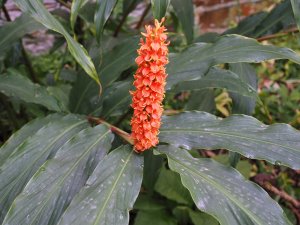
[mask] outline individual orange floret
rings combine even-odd
[[[159,141],[158,138],[159,130],[161,123],[161,118],[163,111],[162,103],[164,96],[164,90],[167,76],[165,67],[168,62],[168,47],[169,43],[167,40],[166,29],[162,24],[164,21],[164,17],[161,21],[155,20],[155,26],[145,26],[146,32],[141,34],[145,37],[145,40],[141,38],[140,43],[140,47],[137,51],[139,56],[135,59],[138,68],[134,76],[134,85],[136,90],[131,92],[132,98],[132,108],[134,109],[133,116],[131,120],[132,131],[131,135],[134,141],[134,151],[141,152],[157,145]]]

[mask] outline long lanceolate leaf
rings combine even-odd
[[[96,33],[97,39],[99,43],[104,28],[104,26],[113,10],[117,2],[117,0],[97,0],[97,4],[96,8],[95,17]]]
[[[300,4],[299,0],[291,0],[291,2],[295,18],[299,31],[300,29]]]
[[[191,43],[193,40],[194,32],[194,11],[193,4],[192,0],[183,0],[185,1],[179,0],[171,0],[171,3],[176,14],[182,26],[183,31],[186,37],[188,43]]]
[[[256,41],[256,40],[237,35],[225,35],[219,39],[216,43],[199,43],[193,45],[181,53],[170,56],[170,62],[167,68],[168,72],[167,88],[171,88],[174,84],[185,81],[198,79],[205,74],[210,67],[218,64],[243,62],[256,63],[271,59],[288,59],[296,63],[300,64],[300,56],[290,49],[277,47],[268,45],[263,45]]]
[[[8,155],[6,159],[4,159],[0,167],[0,221],[2,221],[7,211],[15,197],[20,193],[30,178],[47,159],[52,157],[61,146],[82,129],[88,126],[87,122],[81,118],[73,115],[69,115],[67,116],[61,116],[46,124],[33,135],[25,139],[18,145],[12,154]],[[9,141],[14,141],[14,139],[10,139]]]
[[[69,142],[65,143],[57,153],[54,158],[48,161],[43,165],[29,182],[21,194],[14,200],[14,205],[8,213],[6,218],[3,224],[17,225],[21,224],[26,225],[56,224],[65,209],[71,201],[74,196],[82,187],[98,163],[106,154],[111,147],[112,137],[110,130],[102,125],[92,128],[87,128],[72,138]]]
[[[251,89],[257,90],[258,85],[257,82],[257,77],[255,69],[249,64],[245,63],[235,63],[229,65],[230,70],[239,76],[240,79],[249,86],[251,87]],[[231,96],[233,102],[232,109],[232,113],[235,114],[242,114],[251,115],[255,109],[256,99],[242,96],[233,92],[230,92],[230,98]]]
[[[100,81],[94,65],[86,50],[77,42],[73,39],[56,18],[50,14],[40,1],[34,0],[14,0],[21,9],[23,11],[30,14],[34,19],[41,23],[46,27],[59,33],[63,35],[67,41],[69,50],[72,55],[85,71],[88,75],[92,78],[100,85]]]
[[[88,0],[73,0],[71,8],[70,17],[70,21],[72,30],[74,30],[74,28],[78,14],[80,9],[87,1]]]
[[[30,122],[25,125],[19,130],[12,135],[7,142],[2,145],[0,149],[0,167],[1,167],[3,163],[7,160],[7,158],[15,152],[16,152],[18,148],[17,147],[25,142],[28,138],[32,136],[40,129],[51,121],[54,121],[62,117],[58,114],[53,114],[43,118],[38,118]]]
[[[205,76],[204,76],[197,80],[190,81],[186,81],[178,84],[175,89],[176,91],[191,90],[200,90],[214,88],[226,88],[228,91],[236,93],[245,96],[252,97],[256,98],[256,90],[251,86],[244,81],[236,74],[228,70],[221,69],[216,67],[212,67]]]
[[[212,215],[223,225],[286,225],[291,224],[283,213],[283,211],[275,201],[270,198],[264,190],[255,184],[245,180],[236,170],[218,163],[210,159],[193,158],[186,150],[170,146],[160,146],[157,151],[162,154],[166,154],[168,158],[169,166],[172,170],[180,174],[183,185],[189,190],[196,205],[199,209]]]
[[[134,64],[134,60],[136,57],[136,48],[138,45],[138,39],[134,37],[134,38],[127,39],[121,42],[112,49],[112,50],[105,53],[100,57],[102,57],[101,64],[98,69],[103,73],[102,79],[104,90],[115,81],[119,78],[120,74]],[[101,102],[97,101],[99,98],[95,85],[91,80],[81,76],[77,80],[71,91],[71,101],[70,107],[72,112],[77,113],[83,113],[87,114],[93,112],[101,110]],[[91,102],[92,99],[95,102]]]
[[[0,83],[0,92],[5,95],[9,97],[16,97],[28,103],[33,103],[41,105],[53,111],[62,111],[60,106],[58,100],[52,96],[50,94],[47,89],[37,84],[32,83],[28,78],[19,74],[15,72],[12,72],[6,75],[0,75],[1,82]]]
[[[232,116],[222,120],[210,114],[202,112],[187,112],[174,116],[164,117],[160,134],[160,141],[187,148],[212,149],[227,149],[231,151],[237,152],[249,158],[263,159],[274,164],[285,165],[295,169],[300,169],[300,132],[288,125],[284,124],[276,124],[268,126],[263,124],[254,118],[249,116],[238,115]]]
[[[60,220],[59,225],[83,225],[127,225],[129,222],[129,211],[133,206],[139,192],[142,180],[143,169],[143,157],[133,152],[132,148],[128,146],[122,146],[113,151],[99,163],[94,172],[88,180],[86,185],[73,200]]]
[[[167,9],[170,3],[170,0],[151,0],[152,9],[154,18],[159,20],[163,17],[165,16]]]

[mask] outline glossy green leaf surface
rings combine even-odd
[[[248,84],[236,74],[228,70],[221,69],[216,67],[213,67],[209,69],[208,73],[199,79],[191,81],[187,81],[179,83],[174,89],[175,91],[194,90],[199,90],[215,88],[223,88],[227,89],[227,91],[233,92],[241,95],[255,98],[257,96],[256,91],[253,87]]]
[[[80,225],[84,224],[89,225],[104,225],[108,224],[113,225],[127,225],[129,222],[129,210],[131,210],[140,190],[142,180],[143,168],[143,157],[135,153],[130,146],[122,146],[115,150],[114,150],[100,162],[88,180],[85,186],[73,200],[58,224],[63,225],[69,224],[76,225],[76,224]]]
[[[243,82],[250,86],[253,90],[257,90],[258,86],[258,80],[255,69],[249,64],[245,63],[237,63],[233,64],[230,64],[229,67],[231,71],[238,75]],[[251,115],[253,112],[255,108],[256,103],[256,99],[255,98],[251,98],[239,95],[239,94],[231,92],[229,97],[231,97],[233,102],[232,109],[232,113],[235,114],[242,114]]]
[[[237,35],[224,35],[215,43],[196,43],[182,52],[170,56],[170,62],[167,67],[167,71],[169,75],[167,79],[167,89],[170,89],[173,85],[183,81],[193,80],[198,79],[206,73],[210,67],[218,64],[243,62],[256,63],[271,59],[288,59],[296,63],[300,64],[300,56],[295,52],[290,49],[277,47],[269,45],[263,45],[253,39]]]
[[[198,158],[193,158],[186,150],[170,146],[159,146],[157,151],[162,154],[166,154],[168,158],[169,166],[172,170],[180,174],[184,186],[189,190],[196,205],[200,210],[212,215],[219,220],[222,225],[238,225],[242,224],[253,225],[285,225],[290,224],[283,211],[275,201],[261,188],[257,185],[244,179],[236,170],[218,163],[210,159]]]
[[[134,38],[126,39],[122,41],[110,50],[106,52],[101,55],[100,64],[98,69],[103,75],[102,82],[104,89],[108,88],[113,82],[117,80],[123,71],[127,69],[135,63],[136,51],[138,44],[138,40],[135,36]],[[71,96],[70,107],[72,112],[89,114],[89,113],[101,111],[101,104],[103,99],[99,99],[99,95],[97,87],[92,80],[85,77],[79,75],[77,80],[71,91]],[[117,55],[119,57],[114,57]],[[106,92],[106,90],[103,91]]]
[[[72,3],[70,15],[70,21],[72,30],[74,30],[74,28],[78,14],[81,8],[85,3],[86,2],[88,1],[86,0],[73,0]]]
[[[299,31],[300,29],[300,2],[297,0],[291,0],[291,2],[295,18]]]
[[[0,220],[2,220],[15,197],[19,194],[32,176],[47,159],[52,157],[63,144],[80,131],[88,126],[88,122],[79,117],[74,115],[69,115],[67,116],[62,116],[53,121],[53,120],[41,128],[32,136],[30,136],[17,146],[15,151],[5,159],[0,168],[0,213],[1,211]]]
[[[7,23],[4,25],[0,27],[0,37],[1,35],[0,44],[0,50],[1,54],[10,47],[17,41],[25,35],[25,34],[30,33],[42,28],[44,27],[29,16],[25,14],[17,18],[15,21]]]
[[[169,143],[177,146],[181,146],[188,149],[192,148],[207,149],[227,149],[231,151],[240,153],[248,158],[265,160],[271,163],[281,165],[285,165],[295,169],[300,169],[300,132],[288,125],[284,124],[274,124],[269,126],[264,124],[250,116],[238,115],[231,116],[225,119],[221,119],[208,113],[200,112],[186,112],[177,115],[164,117],[160,133],[160,141]]]
[[[50,94],[46,88],[34,83],[26,77],[21,75],[16,71],[12,71],[5,75],[0,75],[1,82],[0,83],[0,92],[5,95],[9,97],[16,97],[27,103],[34,103],[45,107],[50,110],[55,111],[62,111],[62,110],[57,99],[50,95]]]
[[[292,13],[292,8],[289,0],[285,0],[276,6],[269,12],[259,12],[247,17],[240,22],[237,27],[228,30],[224,34],[237,34],[244,35],[250,37],[257,38],[265,35],[277,33],[278,32],[289,27],[294,24],[294,19]]]
[[[101,115],[105,118],[111,117],[114,116],[119,116],[123,114],[129,109],[131,101],[131,96],[129,92],[132,87],[132,81],[122,81],[120,82],[115,82],[112,86],[108,88],[103,103],[103,109],[101,113]]]
[[[100,40],[104,27],[104,26],[113,10],[117,2],[117,0],[97,0],[95,16],[94,20],[96,28],[96,34],[98,42],[100,42]]]
[[[84,129],[76,135],[68,142],[61,147],[53,159],[48,160],[37,172],[28,183],[20,195],[16,199],[3,224],[17,225],[21,224],[25,225],[56,224],[62,214],[73,198],[81,189],[90,175],[93,171],[98,163],[107,153],[111,147],[113,136],[108,128],[102,125],[96,127]]]
[[[134,225],[144,225],[148,224],[163,225],[177,225],[177,222],[173,215],[170,215],[167,211],[163,210],[157,210],[153,211],[139,211],[137,215],[135,220]]]
[[[43,118],[38,118],[29,122],[16,132],[1,146],[0,151],[0,168],[4,162],[9,158],[9,156],[16,152],[18,146],[24,144],[24,143],[27,139],[28,138],[32,136],[40,129],[44,126],[48,124],[49,122],[54,121],[62,117],[58,114],[52,114],[48,116]]]
[[[212,113],[215,111],[216,107],[215,101],[214,90],[210,89],[207,90],[193,91],[190,95],[187,103],[185,107],[185,110],[189,111],[194,110],[203,111],[207,112]]]
[[[194,11],[193,4],[192,0],[183,0],[185,1],[179,0],[171,0],[171,4],[182,26],[182,28],[187,40],[187,43],[191,43],[194,37]]]
[[[164,17],[167,11],[168,7],[170,3],[170,0],[151,0],[152,10],[154,18],[160,20]]]
[[[143,0],[123,0],[123,14],[125,15],[129,13],[135,8],[137,4],[141,2]]]
[[[100,86],[100,81],[94,65],[92,61],[84,47],[74,40],[70,35],[64,28],[60,22],[52,15],[48,11],[40,1],[32,0],[13,0],[19,6],[22,11],[27,13],[33,17],[36,21],[42,23],[46,27],[59,33],[64,36],[68,44],[69,51],[75,59],[81,66],[90,77],[93,78]]]
[[[178,202],[179,204],[192,205],[192,200],[190,194],[186,188],[181,184],[181,181],[180,176],[172,171],[168,170],[164,167],[162,167],[155,185],[155,191],[162,195],[163,196],[174,201]]]

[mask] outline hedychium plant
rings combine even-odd
[[[50,13],[39,0],[13,0],[23,13],[19,18],[2,26],[0,30],[1,61],[8,56],[13,44],[25,35],[42,27],[58,33],[67,46],[79,68],[64,68],[73,79],[63,78],[61,68],[51,85],[40,77],[27,76],[22,70],[1,67],[0,88],[1,96],[7,96],[13,104],[20,104],[38,112],[39,116],[18,129],[0,148],[0,225],[97,225],[156,224],[156,215],[164,217],[164,206],[158,206],[150,199],[159,188],[170,188],[170,196],[175,192],[179,203],[183,205],[175,210],[187,209],[187,219],[180,224],[263,225],[281,225],[292,224],[279,204],[269,196],[263,188],[243,177],[235,167],[240,157],[262,160],[274,165],[288,167],[296,170],[300,169],[300,132],[286,124],[266,125],[250,116],[258,99],[256,72],[251,64],[273,59],[287,59],[300,65],[300,55],[290,49],[263,44],[259,42],[284,29],[287,24],[275,19],[279,12],[284,20],[299,25],[300,7],[296,0],[284,1],[270,12],[260,13],[245,19],[234,28],[221,35],[212,34],[195,37],[192,0],[155,0],[147,1],[143,15],[136,21],[136,27],[126,24],[126,19],[137,4],[144,4],[137,0],[59,1],[70,15],[70,23],[58,14]],[[225,90],[232,99],[232,111],[236,114],[223,118],[213,116],[215,106],[214,90]],[[163,99],[166,94],[191,93],[188,101],[182,110],[163,110]],[[214,150],[225,149],[229,151],[228,164],[223,164],[200,154],[202,150]],[[150,8],[156,20],[147,25],[141,37],[138,32]],[[173,22],[178,24],[176,31],[167,33],[165,27],[172,27]],[[79,19],[84,25],[81,31],[75,30]],[[169,179],[179,179],[176,187]],[[176,224],[172,219],[162,224]],[[158,187],[158,180],[166,186]],[[148,209],[153,209],[147,217]],[[79,42],[84,36],[87,40]]]

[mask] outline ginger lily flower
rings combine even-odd
[[[133,116],[131,120],[132,131],[131,135],[134,141],[134,150],[138,152],[144,151],[158,144],[159,140],[158,139],[159,130],[161,123],[161,118],[163,110],[162,103],[164,96],[164,90],[167,76],[165,67],[168,62],[168,47],[169,43],[167,40],[166,29],[163,25],[164,17],[161,21],[155,20],[155,26],[145,26],[146,32],[141,34],[145,37],[145,41],[142,37],[140,43],[140,47],[138,50],[138,56],[135,60],[138,66],[138,68],[134,76],[135,79],[134,84],[136,90],[131,92],[132,98],[132,107],[134,110]]]

